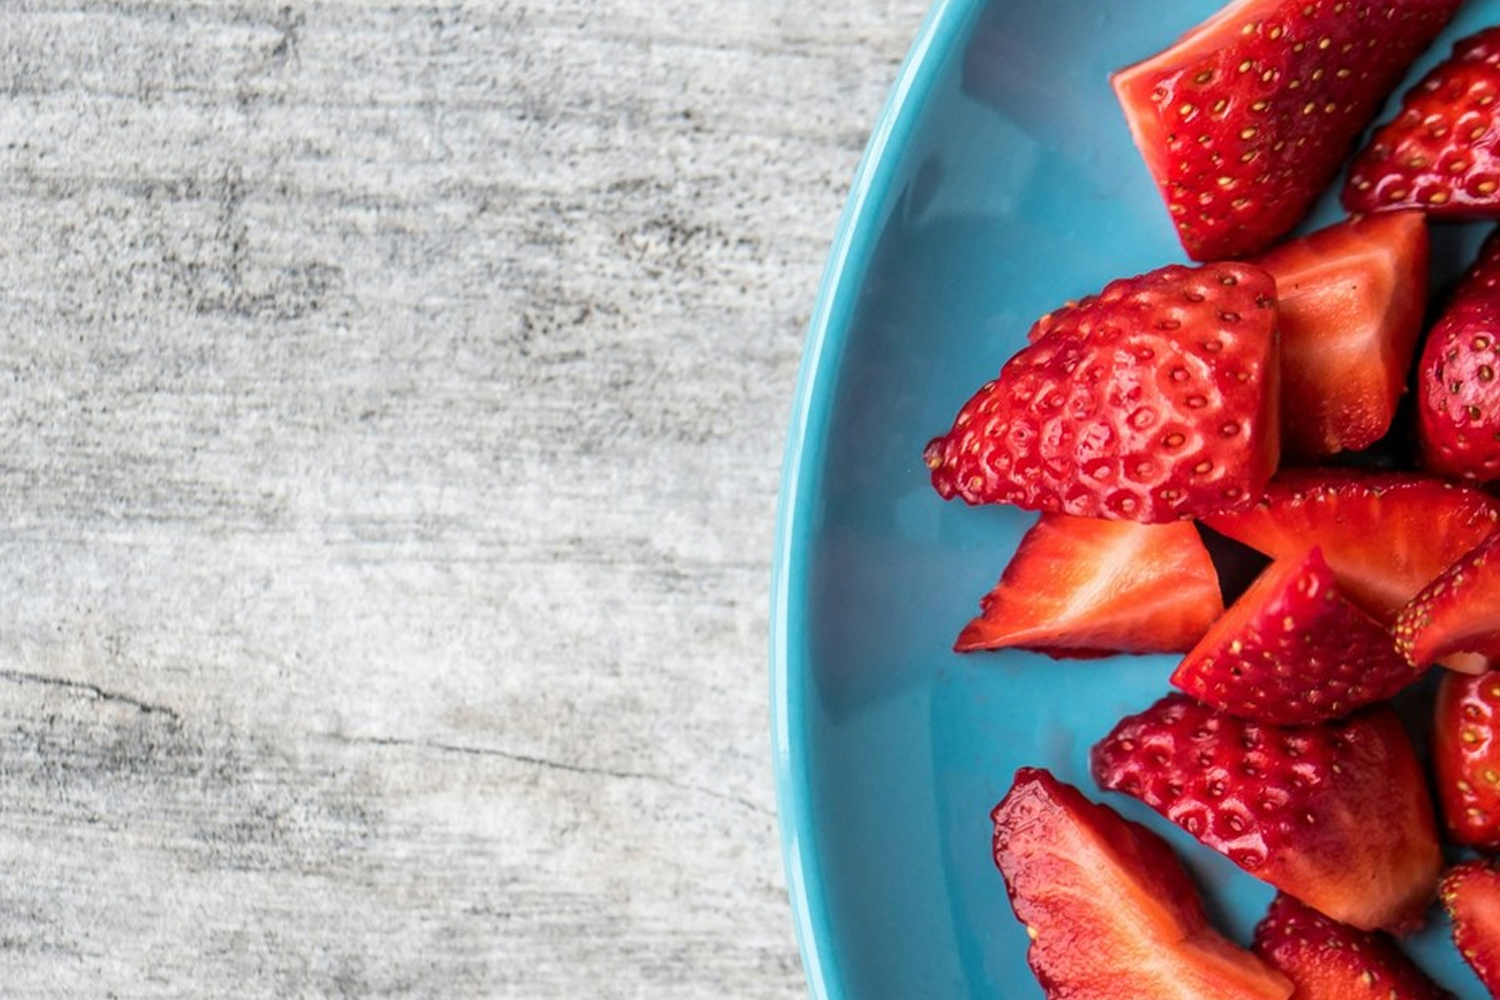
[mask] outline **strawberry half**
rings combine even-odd
[[[1255,953],[1287,976],[1295,985],[1294,1000],[1352,1000],[1359,997],[1374,1000],[1452,1000],[1452,995],[1439,987],[1384,933],[1362,931],[1333,920],[1285,894],[1278,894],[1262,921],[1257,925],[1252,946]]]
[[[1416,474],[1340,470],[1290,469],[1271,482],[1262,501],[1247,511],[1205,516],[1205,523],[1215,530],[1274,558],[1296,557],[1316,544],[1321,550],[1345,595],[1382,623],[1390,624],[1408,601],[1463,554],[1489,534],[1500,519],[1500,502],[1479,490]]]
[[[1059,656],[1077,657],[1123,653],[1183,652],[1194,646],[1224,609],[1214,565],[1195,527],[1187,522],[1153,525],[1044,513],[1022,538],[996,587],[981,600],[982,614],[961,631],[954,649],[961,652],[1016,647]]]
[[[1397,651],[1387,629],[1344,598],[1326,561],[1315,546],[1300,557],[1281,558],[1268,567],[1184,659],[1170,678],[1173,685],[1218,709],[1246,719],[1280,725],[1304,725],[1326,721],[1397,693],[1421,676]]]
[[[1344,221],[1282,245],[1255,261],[1277,281],[1282,384],[1281,409],[1283,453],[1289,458],[1305,460],[1368,447],[1387,433],[1401,398],[1423,323],[1429,270],[1429,238],[1424,216],[1415,212],[1393,212]]]
[[[1449,840],[1488,851],[1500,851],[1500,670],[1472,676],[1449,672],[1442,676],[1435,704],[1433,726],[1430,740],[1436,794]]]
[[[1195,269],[1173,264],[1142,276],[1111,282],[1102,292],[1042,317],[1029,343],[962,407],[949,434],[929,442],[924,455],[935,488],[945,499],[960,496],[969,503],[1011,503],[1030,509],[1145,522],[1169,521],[1246,506],[1255,500],[1275,467],[1279,453],[1278,384],[1273,281],[1265,272],[1244,264],[1217,264]]]
[[[1454,654],[1472,654],[1477,661],[1500,660],[1500,531],[1495,531],[1464,555],[1421,591],[1398,615],[1392,629],[1399,649],[1411,662],[1421,665],[1454,659]]]
[[[1404,929],[1418,922],[1433,893],[1442,863],[1424,777],[1403,727],[1393,711],[1383,705],[1322,726],[1282,728],[1240,720],[1176,693],[1122,722],[1093,749],[1093,773],[1101,787],[1135,796],[1246,871],[1337,920],[1364,929]]]
[[[1434,39],[1460,5],[1459,0],[1237,0],[1159,54],[1114,74],[1112,82],[1139,150],[1168,207],[1185,250],[1195,260],[1216,260],[1258,253],[1293,228],[1340,169],[1359,133],[1368,125],[1410,64]]]
[[[1491,862],[1476,860],[1457,865],[1445,875],[1440,885],[1439,896],[1451,919],[1453,939],[1462,956],[1492,996],[1500,996],[1500,873]]]
[[[1492,233],[1424,343],[1417,374],[1418,429],[1424,467],[1443,475],[1487,482],[1500,478],[1500,384],[1496,380],[1500,367],[1500,235]]]
[[[1220,1000],[1287,1000],[1292,990],[1286,979],[1219,934],[1208,922],[1190,878],[1165,841],[1144,827],[1128,821],[1041,769],[1023,768],[1016,773],[1011,789],[993,811],[993,858],[1004,879],[1013,909],[1031,939],[1027,958],[1047,997],[1070,1000],[1118,1000],[1123,997],[1211,997]]]
[[[1500,123],[1495,102],[1500,98],[1500,28],[1489,28],[1455,42],[1452,53],[1404,95],[1402,109],[1392,121],[1379,127],[1351,165],[1341,199],[1350,212],[1361,213],[1416,207],[1436,217],[1500,217]]]

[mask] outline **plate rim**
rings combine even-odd
[[[815,1000],[845,1000],[846,993],[830,934],[827,898],[818,869],[807,862],[816,855],[806,746],[806,709],[791,672],[805,666],[806,628],[791,610],[807,606],[807,533],[819,477],[807,460],[824,455],[831,409],[828,383],[843,354],[859,290],[848,279],[868,271],[882,223],[893,198],[899,151],[915,129],[917,114],[934,89],[942,58],[989,0],[934,0],[924,17],[884,102],[858,165],[828,253],[803,348],[784,451],[776,514],[770,595],[770,695],[773,772],[781,850],[797,939],[808,987]]]

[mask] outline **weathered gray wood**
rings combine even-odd
[[[864,138],[923,11],[920,0],[616,0],[225,2],[7,0],[0,9],[0,711],[0,987],[5,997],[795,997],[803,994],[776,842],[766,726],[766,597],[774,497],[795,369],[822,259]]]

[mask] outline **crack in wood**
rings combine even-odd
[[[352,736],[320,734],[343,743],[428,750],[434,752],[500,759],[515,763],[573,774],[655,783],[693,794],[701,795],[737,805],[753,813],[774,818],[775,812],[747,798],[700,785],[680,781],[669,776],[651,772],[622,770],[559,760],[498,748],[394,737]]]
[[[0,680],[19,685],[37,685],[64,689],[95,700],[131,706],[144,714],[160,714],[175,722],[180,722],[181,718],[175,710],[167,706],[149,702],[124,694],[108,690],[92,683],[55,676],[8,669],[0,669]]]

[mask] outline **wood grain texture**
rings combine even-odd
[[[776,842],[767,730],[765,635],[774,495],[796,367],[823,257],[864,139],[925,7],[916,0],[612,0],[233,2],[11,0],[0,6],[0,539],[0,970],[5,997],[789,998],[804,995]]]

